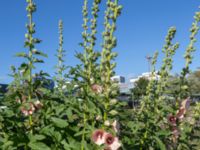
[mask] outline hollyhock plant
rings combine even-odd
[[[164,55],[163,64],[157,73],[155,66],[158,53],[151,59],[154,61],[149,60],[151,74],[145,95],[138,99],[133,96],[133,102],[138,101],[137,106],[130,108],[124,98],[129,95],[124,95],[120,90],[120,86],[110,79],[115,75],[114,69],[116,65],[115,60],[117,55],[113,50],[117,45],[117,39],[115,33],[117,26],[117,19],[121,12],[122,6],[117,3],[121,0],[107,0],[104,18],[104,22],[97,22],[98,14],[100,7],[101,0],[90,0],[84,0],[83,13],[83,26],[84,30],[81,35],[84,40],[80,43],[83,53],[77,54],[77,57],[82,63],[70,69],[69,73],[65,72],[68,67],[64,65],[63,24],[61,20],[59,24],[59,47],[57,55],[58,59],[56,85],[61,88],[50,88],[50,83],[44,80],[52,80],[51,76],[46,75],[46,73],[34,74],[37,64],[43,62],[39,56],[47,56],[42,51],[38,51],[36,47],[41,41],[34,36],[36,26],[33,20],[33,14],[37,9],[34,0],[27,0],[27,5],[28,16],[27,31],[25,45],[27,52],[18,53],[17,56],[22,57],[26,60],[17,71],[13,71],[13,76],[15,80],[10,88],[9,92],[2,101],[1,90],[0,94],[0,149],[26,149],[43,149],[48,150],[55,149],[100,150],[117,150],[121,149],[130,150],[163,149],[161,150],[192,149],[200,149],[195,147],[199,142],[198,123],[200,106],[196,107],[194,103],[189,111],[191,98],[182,99],[190,96],[190,88],[187,84],[187,75],[190,71],[189,67],[192,57],[192,53],[195,49],[193,45],[196,41],[195,35],[199,29],[200,15],[199,11],[195,17],[195,21],[192,25],[189,47],[187,48],[185,56],[186,60],[186,66],[183,70],[180,82],[178,79],[175,85],[179,88],[171,88],[170,84],[171,74],[170,72],[173,67],[173,57],[180,44],[173,42],[176,32],[176,27],[170,28],[163,49]],[[104,25],[104,29],[102,36],[101,50],[96,49],[101,45],[96,45],[97,39],[96,35],[99,23]],[[90,14],[88,7],[93,2]],[[98,129],[93,132],[93,128],[103,127],[103,129]],[[182,102],[178,103],[180,99]]]

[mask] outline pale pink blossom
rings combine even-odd
[[[114,137],[113,135],[108,133],[105,137],[105,144],[107,145],[107,149],[113,150],[117,150],[121,147],[121,143],[119,141],[118,137]]]
[[[91,87],[92,91],[96,92],[95,93],[99,94],[103,92],[103,90],[102,86],[101,86],[97,84],[93,84]]]
[[[186,99],[181,102],[181,108],[183,108],[187,110],[189,109],[190,103],[191,102],[189,98]]]
[[[43,104],[38,100],[34,102],[34,107],[35,105],[36,109],[39,109],[43,107]]]
[[[179,119],[183,119],[184,117],[185,112],[186,114],[186,109],[182,108],[180,108],[177,112],[176,117]]]
[[[112,123],[113,130],[117,133],[119,133],[120,125],[118,121],[117,120],[113,120],[115,121]]]
[[[35,110],[35,108],[33,104],[31,103],[30,102],[28,108],[29,106],[28,110],[26,107],[22,107],[21,110],[21,111],[24,116],[28,116],[33,114]]]
[[[29,114],[28,110],[27,110],[23,108],[21,108],[21,111],[24,116],[28,116]]]
[[[92,135],[92,140],[95,144],[100,145],[104,144],[105,142],[105,137],[107,133],[103,130],[101,129],[94,131]]]

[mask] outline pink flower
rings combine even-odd
[[[185,99],[185,100],[181,102],[181,108],[183,108],[187,110],[189,109],[190,103],[191,102],[189,98]]]
[[[185,115],[186,111],[184,108],[180,108],[177,112],[176,117],[180,119],[183,119],[184,117],[184,113]]]
[[[28,116],[29,113],[28,110],[27,110],[23,108],[21,108],[21,111],[24,116]]]
[[[100,145],[104,144],[105,142],[105,135],[107,134],[104,130],[100,129],[95,131],[94,131],[92,135],[92,140],[95,144]]]
[[[105,144],[107,145],[107,149],[113,150],[117,150],[121,147],[121,143],[119,142],[118,138],[113,136],[113,135],[108,133],[107,135],[106,133],[105,140]]]
[[[105,142],[108,146],[109,145],[113,144],[114,140],[115,140],[113,135],[108,133],[105,138]]]
[[[177,112],[176,117],[179,119],[183,119],[185,114],[187,113],[185,112],[189,109],[190,103],[190,99],[188,98],[184,100],[181,102],[181,105],[178,111]]]
[[[32,115],[35,110],[35,108],[33,104],[32,103],[28,103],[28,108],[27,108],[23,106],[21,109],[22,114],[25,116],[27,116]]]
[[[96,92],[95,93],[99,94],[103,92],[103,90],[102,86],[101,86],[97,84],[93,84],[91,87],[92,91]]]
[[[168,116],[168,121],[172,126],[176,126],[176,122],[177,118],[175,116],[171,115]]]

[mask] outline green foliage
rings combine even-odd
[[[104,25],[102,51],[95,51],[96,44],[97,22],[100,8],[101,0],[94,0],[91,9],[91,15],[88,6],[88,0],[84,0],[83,11],[83,23],[82,42],[80,45],[83,49],[83,53],[77,53],[76,57],[80,60],[81,64],[71,68],[68,74],[66,74],[66,67],[64,63],[65,52],[63,48],[63,24],[61,20],[59,23],[59,47],[57,51],[57,55],[58,61],[55,79],[59,87],[51,90],[43,86],[48,83],[49,74],[42,72],[33,74],[33,69],[35,69],[35,64],[43,62],[38,56],[48,56],[41,51],[36,50],[36,44],[40,43],[39,39],[33,37],[35,30],[35,25],[32,20],[33,14],[36,10],[36,6],[32,0],[27,0],[27,9],[29,22],[27,25],[27,31],[25,45],[29,53],[21,52],[16,55],[25,59],[19,68],[11,66],[13,81],[9,86],[9,90],[0,102],[0,105],[5,107],[0,107],[0,149],[5,150],[13,149],[34,150],[60,150],[87,150],[118,149],[112,147],[117,145],[126,150],[134,149],[147,150],[168,150],[199,149],[200,127],[199,128],[200,103],[188,105],[189,98],[183,99],[193,92],[198,92],[199,71],[195,72],[187,77],[192,59],[192,55],[195,49],[194,44],[196,41],[195,37],[199,29],[200,12],[196,12],[194,24],[192,24],[190,42],[185,54],[186,64],[180,76],[181,77],[171,77],[170,72],[173,66],[173,57],[179,46],[179,43],[172,44],[176,31],[175,27],[170,28],[166,37],[162,51],[164,55],[162,66],[157,74],[156,67],[158,52],[155,53],[151,62],[152,66],[151,75],[149,80],[142,78],[136,83],[135,87],[132,91],[136,99],[141,99],[141,104],[136,108],[131,109],[127,108],[127,104],[116,100],[118,93],[118,85],[110,79],[115,74],[114,69],[116,65],[114,61],[117,55],[113,50],[117,45],[117,40],[115,35],[117,20],[121,13],[122,6],[118,4],[118,0],[107,0],[104,21]],[[101,129],[106,132],[101,136],[106,140],[106,136],[112,134],[115,143],[110,145],[107,143],[112,142],[112,138],[108,140],[106,144],[98,146],[96,141],[100,136],[94,137],[95,129]],[[67,86],[67,90],[63,90],[63,86]],[[65,82],[71,78],[69,83]]]

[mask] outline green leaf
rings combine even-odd
[[[50,126],[46,126],[40,130],[40,133],[44,134],[48,136],[52,136],[54,132],[54,128],[53,128]]]
[[[62,138],[62,135],[58,132],[54,132],[53,134],[57,142],[60,142]]]
[[[33,52],[32,53],[36,55],[39,55],[44,57],[48,57],[49,56],[41,51],[39,51],[35,49],[31,51]]]
[[[73,136],[76,136],[74,137],[79,136],[83,134],[86,134],[90,133],[89,129],[88,131],[82,131],[78,132]]]
[[[2,149],[5,150],[9,150],[13,144],[13,142],[11,141],[7,141],[3,144]]]
[[[30,136],[30,141],[33,142],[40,141],[46,138],[44,135],[42,135],[36,134],[38,135],[34,135]]]
[[[52,117],[51,119],[55,126],[60,128],[64,128],[68,126],[68,125],[67,121],[59,118]]]
[[[41,142],[32,142],[27,145],[33,150],[51,150],[47,145]]]
[[[113,116],[117,115],[119,113],[115,110],[112,110],[108,113],[111,114]]]
[[[28,55],[26,53],[22,52],[18,53],[14,56],[21,57],[26,57],[27,59]]]
[[[35,63],[44,63],[44,61],[40,59],[34,58],[33,61]]]
[[[152,137],[156,140],[156,142],[158,145],[160,149],[161,150],[166,150],[165,144],[157,137],[155,136]]]

